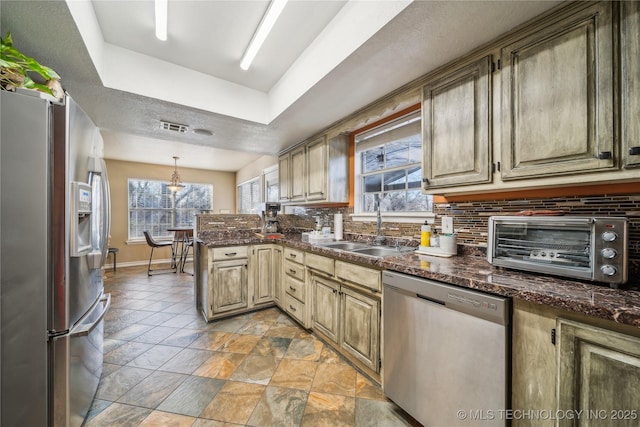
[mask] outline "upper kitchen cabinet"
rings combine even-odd
[[[423,186],[425,190],[455,186],[491,182],[491,168],[490,108],[491,90],[491,57],[487,56],[476,62],[458,69],[432,81],[423,88]]]
[[[621,35],[621,115],[621,133],[623,166],[627,168],[640,166],[640,72],[640,2],[620,2],[622,10],[620,27]]]
[[[501,49],[502,103],[502,139],[501,143],[502,179],[507,180],[612,170],[620,166],[614,145],[613,90],[614,75],[613,64],[613,45],[612,2],[600,2],[563,17],[552,16],[548,25],[526,34]]]
[[[291,187],[290,164],[290,153],[287,153],[280,156],[278,162],[279,184],[279,202],[288,202],[291,197]]]
[[[347,135],[340,135],[329,139],[324,136],[309,142],[286,153],[281,154],[279,174],[281,195],[280,202],[294,204],[317,203],[347,203],[349,199],[349,139]]]

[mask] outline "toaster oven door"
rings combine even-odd
[[[489,222],[488,261],[494,265],[508,267],[524,270],[587,279],[593,279],[593,218],[541,217],[528,217],[524,218],[510,217],[492,217]]]

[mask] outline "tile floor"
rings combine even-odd
[[[210,323],[205,322],[194,306],[193,277],[185,274],[167,274],[148,277],[144,268],[134,267],[106,273],[105,291],[112,294],[112,306],[105,318],[104,365],[102,378],[86,426],[295,426],[415,426],[419,424],[386,398],[378,387],[356,370],[331,349],[275,307]]]

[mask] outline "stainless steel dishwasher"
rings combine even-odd
[[[383,277],[384,328],[383,333],[383,387],[386,395],[426,427],[479,426],[505,426],[507,417],[504,411],[509,408],[509,396],[510,366],[509,361],[510,343],[510,300],[443,283],[398,273],[385,271]]]

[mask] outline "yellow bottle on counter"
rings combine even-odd
[[[421,241],[420,245],[424,247],[428,247],[430,246],[430,242],[431,230],[429,225],[425,222],[425,224],[421,226]]]

